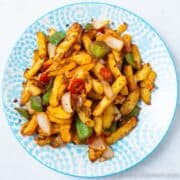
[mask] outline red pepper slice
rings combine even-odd
[[[41,73],[40,77],[39,78],[40,81],[46,84],[49,82],[49,78],[47,74],[45,73]]]
[[[111,72],[109,68],[105,67],[102,67],[100,70],[100,74],[104,79],[108,81],[112,80],[113,77]]]
[[[72,80],[72,81],[68,89],[72,94],[77,94],[81,93],[84,88],[85,90],[85,84],[84,80],[80,79],[76,79]]]
[[[104,33],[105,29],[103,26],[102,28],[98,29],[97,32]]]

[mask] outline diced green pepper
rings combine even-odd
[[[76,123],[75,121],[76,125],[75,123],[77,134],[78,136],[81,141],[84,140],[85,140],[90,136],[92,135],[93,131],[94,130],[90,127],[89,127],[85,124],[77,117],[76,118]]]
[[[86,31],[93,29],[93,25],[91,23],[87,23],[85,26],[85,30],[88,30]]]
[[[38,112],[42,112],[43,110],[41,97],[39,96],[32,96],[31,99],[31,108]]]
[[[48,90],[48,91],[43,94],[42,99],[42,104],[45,106],[49,104],[49,99],[51,91],[51,89]]]
[[[48,40],[50,43],[56,45],[65,38],[66,34],[67,33],[60,31],[62,32],[56,32],[51,35]]]
[[[25,109],[21,108],[15,108],[16,111],[19,112],[20,115],[27,119],[30,119],[30,115],[29,114]]]
[[[110,49],[104,42],[100,41],[93,41],[95,42],[91,43],[89,49],[93,57],[94,56],[96,58],[102,58],[107,54],[109,53]]]
[[[129,119],[134,116],[136,116],[137,117],[139,113],[141,108],[137,105],[136,105],[132,111],[124,117],[124,118],[128,120]]]
[[[134,62],[134,58],[132,53],[127,53],[125,56],[125,58],[128,63],[129,64],[133,67],[135,68],[136,66]]]
[[[117,127],[117,122],[113,122],[110,128],[110,132],[112,133],[116,131]]]

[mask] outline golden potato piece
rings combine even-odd
[[[30,92],[25,89],[24,89],[21,94],[20,101],[20,105],[25,105],[29,100],[31,96]]]
[[[108,106],[105,110],[103,114],[103,128],[106,129],[110,128],[111,125],[114,119],[115,112],[113,111],[115,110],[114,105],[113,106],[112,104]]]
[[[104,91],[104,89],[102,85],[98,80],[94,79],[92,79],[92,86],[94,91],[98,94],[102,95]]]
[[[134,91],[137,87],[137,83],[135,77],[133,73],[133,69],[132,66],[128,65],[127,65],[125,66],[124,67],[124,74],[126,75],[127,83],[128,87],[130,91]]]
[[[126,96],[130,93],[129,92],[127,85],[123,87],[120,92],[120,95],[125,96]]]
[[[66,72],[71,70],[75,68],[76,67],[76,63],[74,62],[72,62],[68,64],[56,69],[57,70],[51,71],[49,71],[48,74],[49,77],[54,76],[62,75],[62,74],[66,73]]]
[[[61,86],[63,83],[63,75],[59,75],[58,77],[57,75],[54,81],[52,89],[50,95],[49,102],[50,106],[57,106],[59,104],[58,95],[61,96],[59,94],[59,90]]]
[[[79,38],[80,34],[81,36],[82,29],[81,25],[77,23],[73,23],[75,24],[71,24],[73,25],[68,29],[67,34],[65,38],[58,46],[56,50],[56,53],[55,60],[58,60],[63,58],[66,52],[68,52],[68,51],[76,42]]]
[[[134,44],[132,44],[131,49],[132,47],[132,52],[134,60],[135,65],[138,70],[141,69],[141,57],[138,47]]]
[[[47,45],[46,38],[43,32],[37,32],[37,44],[40,58],[42,58],[42,59],[47,57]]]
[[[156,74],[152,69],[146,79],[141,82],[140,85],[141,87],[149,89],[151,91],[154,87],[154,82],[156,78],[157,75]]]
[[[78,115],[81,121],[87,125],[87,126],[92,127],[93,127],[95,123],[94,122],[93,120],[88,117],[84,111],[78,111]]]
[[[121,51],[118,51],[114,49],[112,49],[112,53],[114,56],[116,63],[117,61],[118,67],[120,70],[121,70],[123,62],[123,58],[122,53]]]
[[[119,76],[115,81],[112,86],[112,90],[114,95],[114,97],[110,99],[105,96],[103,98],[98,104],[95,108],[93,112],[93,115],[96,116],[100,116],[104,111],[114,100],[117,95],[120,91],[126,84],[126,78],[123,76]]]
[[[33,80],[28,80],[30,81],[26,81],[28,82],[23,84],[25,84],[24,87],[24,88],[21,94],[20,103],[22,105],[26,104],[29,100],[31,96],[36,96],[41,94],[42,92],[42,90],[38,87],[35,85]]]
[[[149,63],[145,63],[147,64],[144,64],[142,68],[136,72],[135,77],[136,75],[136,80],[138,81],[142,81],[147,78],[147,77],[151,70],[151,67]]]
[[[85,52],[83,51],[78,52],[80,53],[75,54],[72,56],[72,60],[76,62],[78,65],[82,65],[86,64],[91,63],[91,56]]]
[[[88,72],[86,79],[85,77],[85,87],[86,93],[89,93],[91,91],[93,84],[92,83],[92,79],[90,75],[89,74]]]
[[[132,131],[132,130],[137,124],[137,118],[135,117],[133,117],[129,119],[128,122],[123,125],[116,130],[116,131],[106,138],[106,143],[109,144],[109,145],[114,143],[120,139],[121,139],[125,136]]]
[[[71,124],[64,124],[66,125],[61,125],[60,128],[60,132],[63,142],[67,142],[66,143],[71,141],[71,135],[70,131],[71,127]]]
[[[36,119],[36,115],[33,115],[31,119],[24,125],[26,126],[23,126],[21,130],[21,134],[25,136],[25,135],[30,136],[34,134],[35,133],[38,126],[37,120]]]
[[[51,137],[42,137],[44,138],[40,137],[36,137],[35,140],[35,141],[39,146],[43,146],[48,145],[51,143]]]
[[[125,22],[119,26],[117,30],[117,33],[121,34],[126,31],[128,26],[126,22]]]
[[[123,114],[121,115],[126,115],[130,113],[134,108],[135,106],[138,102],[140,96],[140,92],[139,88],[137,89],[132,92],[130,92],[127,98],[123,104],[122,105],[120,109],[120,112]]]
[[[36,61],[37,63],[37,61],[39,58],[39,54],[38,50],[34,50],[33,61],[32,62],[32,66]]]
[[[121,73],[118,67],[117,66],[117,65],[115,61],[114,55],[111,53],[108,55],[108,65],[114,77],[116,78],[121,75]]]
[[[117,95],[126,84],[126,80],[125,76],[121,76],[123,75],[120,76],[116,79],[112,85],[112,90],[114,95]]]
[[[48,118],[51,122],[56,123],[60,125],[66,124],[70,124],[72,121],[72,119],[64,119],[55,117],[55,116],[48,111],[46,113],[48,117]]]
[[[36,75],[38,71],[39,71],[42,66],[44,62],[44,59],[39,58],[38,61],[37,59],[35,63],[34,61],[34,63],[30,69],[28,69],[24,72],[24,76],[26,79],[30,79],[35,75]]]
[[[65,111],[64,110],[62,106],[60,105],[56,107],[49,106],[47,107],[47,111],[55,117],[61,119],[70,119],[72,115],[72,114]]]
[[[92,41],[88,34],[87,33],[83,33],[82,37],[82,41],[85,49],[89,54],[91,54],[89,50],[89,47],[92,42]]]
[[[151,103],[151,91],[149,89],[145,88],[141,88],[141,98],[145,104],[150,105]]]
[[[88,152],[88,156],[91,161],[94,162],[95,161],[99,158],[100,158],[103,153],[103,151],[95,150],[91,148],[89,148]]]
[[[65,76],[69,78],[70,78],[78,74],[83,71],[83,72],[87,72],[94,68],[95,64],[96,63],[92,62],[91,63],[83,65],[80,66],[76,68],[69,72],[65,73]]]
[[[103,130],[102,128],[103,122],[102,123],[103,119],[102,116],[98,116],[94,117],[95,124],[94,129],[97,136],[101,135]]]

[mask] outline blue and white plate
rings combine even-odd
[[[4,72],[3,85],[3,93],[2,95],[5,114],[10,127],[15,137],[25,150],[35,159],[49,168],[58,172],[70,175],[86,177],[96,177],[110,175],[126,170],[140,162],[148,156],[159,144],[167,132],[173,118],[176,106],[177,98],[177,82],[175,69],[172,57],[169,51],[161,38],[157,33],[150,25],[137,15],[117,6],[101,3],[87,3],[72,4],[62,7],[52,11],[35,21],[32,25],[28,27],[18,40],[11,52]],[[100,163],[99,162],[91,163],[88,159],[86,146],[69,144],[63,148],[54,149],[50,147],[38,147],[33,140],[33,137],[23,137],[20,133],[20,128],[24,120],[20,116],[17,112],[14,111],[15,104],[13,103],[13,99],[19,99],[23,80],[23,73],[26,68],[30,66],[32,59],[33,50],[36,49],[36,31],[44,31],[46,34],[49,27],[53,27],[60,30],[67,30],[66,24],[70,24],[74,22],[78,22],[84,24],[90,21],[91,18],[98,19],[108,19],[112,21],[114,28],[126,21],[129,26],[128,31],[133,37],[133,41],[139,46],[142,58],[145,62],[150,62],[153,68],[157,73],[157,78],[156,82],[157,88],[152,95],[152,106],[147,106],[142,103],[142,110],[140,114],[138,126],[127,136],[112,146],[115,153],[115,155],[113,159]]]

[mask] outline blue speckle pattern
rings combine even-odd
[[[46,166],[58,172],[76,176],[97,177],[121,172],[133,166],[144,159],[147,155],[151,153],[160,142],[166,133],[171,122],[176,104],[177,96],[177,86],[176,75],[172,59],[164,43],[150,25],[137,16],[130,12],[115,6],[99,3],[80,3],[59,8],[47,14],[36,21],[21,35],[11,53],[4,73],[3,84],[3,101],[6,117],[13,134],[28,153],[37,160]],[[133,41],[139,46],[142,58],[145,62],[150,62],[153,68],[157,73],[156,85],[158,86],[158,90],[155,90],[152,95],[152,106],[147,106],[142,103],[142,110],[140,114],[138,126],[127,136],[112,146],[115,153],[115,155],[113,159],[100,163],[99,162],[91,163],[88,159],[87,150],[87,146],[80,146],[69,144],[65,147],[57,149],[54,149],[50,147],[38,147],[33,140],[33,137],[23,137],[20,133],[20,127],[24,121],[17,112],[14,111],[14,107],[18,104],[13,104],[13,99],[19,99],[21,90],[21,85],[24,80],[23,75],[24,70],[31,64],[33,51],[36,47],[36,31],[42,31],[46,33],[49,27],[53,27],[59,30],[67,30],[66,24],[71,24],[74,22],[79,22],[83,24],[89,22],[91,18],[98,19],[109,19],[114,23],[114,27],[116,27],[124,21],[129,25],[128,31],[133,37]],[[19,123],[19,119],[21,119],[21,123]]]

